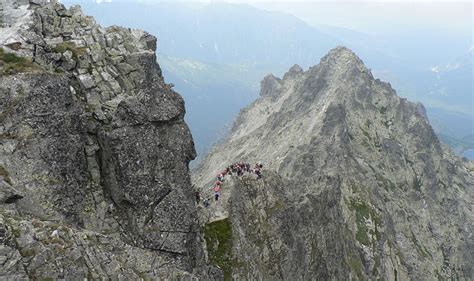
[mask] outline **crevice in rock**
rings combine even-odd
[[[158,204],[164,200],[171,192],[172,190],[169,188],[168,188],[163,195],[158,198],[152,205],[149,210],[149,213],[144,223],[144,225],[148,224],[153,218],[154,209],[156,208]]]
[[[173,255],[174,256],[187,256],[187,254],[173,251],[167,250],[166,250],[159,248],[145,247],[146,249],[160,252]]]
[[[183,117],[182,114],[179,114],[167,120],[150,120],[149,122],[154,125],[159,126],[164,125],[168,125],[170,126],[175,124],[178,123],[182,122]]]
[[[23,196],[16,194],[15,194],[11,196],[6,199],[4,203],[7,204],[13,204],[17,202],[23,198],[24,198]]]
[[[157,251],[173,255],[180,256],[187,256],[186,254],[178,252],[171,251],[162,249],[156,249],[156,251]]]
[[[37,44],[33,44],[33,51],[32,62],[35,62],[37,54]]]
[[[160,232],[169,233],[184,233],[188,234],[193,233],[197,233],[197,231],[190,231],[174,230],[160,230]]]

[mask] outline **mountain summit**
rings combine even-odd
[[[342,69],[349,70],[349,66],[356,67],[362,69],[366,69],[362,61],[353,51],[346,47],[342,46],[339,46],[329,51],[321,60],[319,64],[330,66],[337,67]]]
[[[223,183],[221,201],[216,202],[211,208],[202,210],[201,217],[206,223],[227,222],[232,229],[232,246],[228,255],[235,259],[235,266],[226,270],[236,278],[265,279],[386,279],[390,280],[451,278],[468,280],[473,274],[473,242],[471,238],[474,216],[471,206],[473,202],[474,170],[473,163],[455,156],[449,149],[440,143],[428,121],[423,106],[398,97],[389,84],[376,79],[352,51],[344,47],[337,47],[324,56],[319,64],[304,71],[295,65],[281,79],[269,74],[262,82],[261,97],[239,114],[228,137],[216,146],[193,173],[193,182],[207,194],[217,174],[231,163],[242,161],[252,163],[263,162],[265,171],[261,180],[251,176],[229,177]]]

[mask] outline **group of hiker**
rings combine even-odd
[[[215,201],[218,201],[221,193],[222,184],[225,180],[226,176],[231,176],[233,175],[242,176],[246,173],[256,174],[257,179],[263,178],[261,172],[263,168],[262,163],[256,163],[253,167],[248,163],[238,162],[230,165],[217,175],[216,178],[217,180],[212,188],[214,192],[214,197]],[[210,206],[210,202],[209,198],[204,198],[203,203],[204,207],[208,208]],[[199,204],[201,200],[201,194],[197,190],[195,194],[197,203]]]
[[[253,173],[257,175],[257,179],[261,179],[261,171],[263,167],[262,163],[257,163],[252,169],[250,163],[239,162],[233,164],[229,166],[220,173],[217,176],[217,178],[218,182],[222,182],[225,180],[225,176],[229,175],[231,176],[235,174],[235,175],[240,176],[244,175],[244,173]]]

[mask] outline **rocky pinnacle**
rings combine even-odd
[[[238,279],[336,280],[367,279],[406,280],[460,279],[467,280],[473,277],[473,209],[474,163],[458,157],[440,142],[429,123],[423,106],[398,97],[390,84],[376,79],[353,52],[345,47],[337,47],[324,56],[318,64],[305,71],[294,65],[281,79],[269,74],[261,82],[261,98],[240,112],[229,135],[211,151],[205,160],[193,172],[193,183],[206,191],[222,167],[237,161],[264,163],[263,180],[257,180],[253,177],[233,177],[222,184],[223,193],[219,220],[227,217],[232,228],[232,248],[229,254],[235,259],[237,266],[230,268],[227,273]],[[212,210],[204,209],[200,218],[214,220]]]

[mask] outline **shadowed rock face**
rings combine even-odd
[[[232,253],[237,262],[231,273],[237,278],[288,279],[399,279],[430,280],[440,278],[468,279],[473,275],[472,236],[474,216],[471,206],[473,202],[474,166],[472,162],[459,158],[439,142],[427,119],[422,105],[399,98],[389,84],[375,79],[359,58],[347,48],[337,47],[322,58],[320,63],[304,72],[294,67],[281,79],[269,75],[262,82],[261,98],[241,111],[229,136],[212,150],[205,160],[193,173],[193,180],[196,186],[207,189],[214,176],[225,166],[236,161],[263,162],[266,169],[262,182],[248,177],[226,181],[223,187],[225,192],[222,205],[227,209],[219,213],[229,215],[233,231],[233,244]]]
[[[142,31],[115,27],[104,29],[82,13],[78,7],[66,9],[62,5],[45,1],[35,1],[28,6],[22,6],[23,1],[7,7],[13,16],[0,32],[3,51],[29,59],[28,67],[15,69],[3,64],[0,68],[10,68],[8,74],[0,76],[0,222],[1,253],[0,278],[120,278],[129,280],[143,278],[175,278],[195,275],[206,278],[219,277],[219,270],[205,267],[188,166],[195,154],[192,137],[183,119],[185,112],[183,99],[165,83],[155,57],[156,38]],[[15,20],[26,24],[17,30]]]

